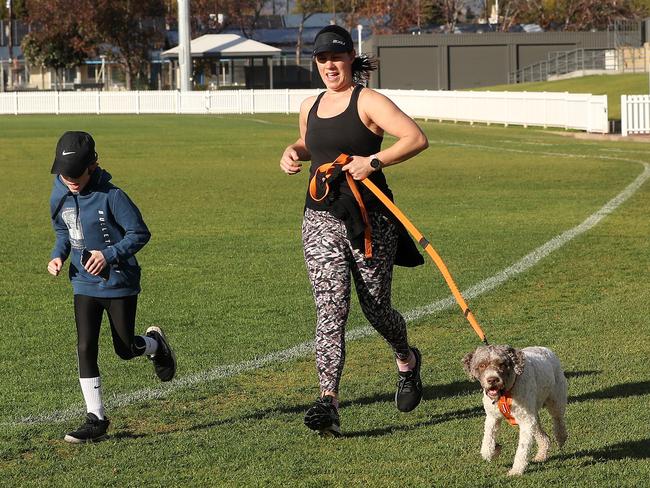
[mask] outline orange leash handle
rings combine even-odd
[[[314,176],[311,180],[309,186],[309,192],[310,196],[314,201],[319,202],[323,200],[329,193],[330,188],[328,181],[336,165],[344,166],[351,158],[345,154],[340,154],[334,162],[323,164],[317,168]],[[356,201],[359,206],[360,211],[364,225],[364,254],[366,259],[372,258],[372,252],[371,225],[366,208],[356,182],[348,172],[345,172],[346,179]],[[321,178],[325,184],[325,190],[323,195],[319,198],[317,194],[317,184],[318,178]]]
[[[488,345],[487,339],[484,333],[460,292],[449,271],[442,259],[429,242],[423,235],[399,209],[373,182],[367,178],[361,181],[399,220],[420,245],[430,256],[442,274],[456,301],[460,307],[465,317],[481,340]]]

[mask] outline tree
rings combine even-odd
[[[93,0],[94,7],[93,26],[98,39],[102,42],[99,51],[123,67],[126,77],[126,86],[128,90],[132,89],[134,80],[139,79],[148,64],[150,51],[163,46],[164,36],[162,26],[156,26],[156,19],[162,19],[165,13],[165,6],[162,0]]]
[[[11,0],[11,7],[12,17],[15,19],[25,19],[27,15],[26,4],[26,0]],[[9,12],[7,0],[2,0],[0,3],[0,20],[8,20]]]
[[[436,6],[442,15],[442,19],[445,24],[445,28],[446,32],[453,33],[455,29],[458,19],[461,14],[461,9],[464,3],[463,0],[436,0]]]
[[[511,0],[505,3],[501,10],[503,17],[503,31],[516,23],[537,23],[547,30],[556,28],[571,31],[581,31],[595,29],[603,30],[618,20],[628,20],[639,19],[648,14],[648,7],[650,3],[646,0]]]
[[[325,7],[323,0],[296,0],[294,9],[294,13],[301,16],[298,28],[296,43],[296,63],[299,67],[301,61],[303,42],[304,23],[315,14],[322,12]]]
[[[37,66],[54,69],[55,75],[55,85],[58,89],[62,71],[67,68],[72,68],[81,64],[91,55],[95,52],[95,39],[89,26],[88,5],[79,5],[79,12],[71,12],[67,0],[29,0],[26,5],[27,15],[30,31],[23,40],[22,47],[25,56],[29,62]],[[87,0],[79,0],[78,4],[83,4]],[[53,18],[58,20],[52,23]]]
[[[444,24],[446,32],[453,32],[462,13],[462,9],[465,4],[465,0],[364,0],[355,3],[359,4],[357,11],[358,15],[370,18],[373,26],[373,32],[387,34],[396,34],[408,32],[415,28],[420,29],[424,26],[433,22]]]
[[[372,28],[374,33],[390,34],[403,33],[408,31],[408,29],[418,24],[418,19],[422,22],[422,13],[428,2],[422,0],[418,1],[408,0],[367,0],[362,2],[358,10],[359,15],[369,18],[372,23]]]
[[[220,32],[229,27],[238,28],[244,37],[252,38],[260,19],[262,11],[267,4],[269,0],[192,0],[191,5],[191,15],[192,29],[194,36],[208,32]],[[223,21],[218,23],[218,15],[221,14]]]

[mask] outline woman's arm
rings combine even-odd
[[[309,97],[302,102],[300,110],[299,123],[300,137],[292,144],[288,146],[283,153],[280,162],[280,167],[286,174],[291,175],[300,172],[302,164],[298,161],[306,161],[312,158],[306,146],[305,139],[308,115],[317,97]]]
[[[359,114],[363,122],[372,130],[376,132],[383,131],[394,136],[398,139],[394,144],[374,155],[382,162],[384,167],[402,162],[416,155],[428,147],[427,137],[416,123],[396,106],[389,98],[371,89],[364,89],[361,93],[359,99]],[[351,162],[344,166],[343,170],[349,171],[355,180],[361,180],[367,177],[374,171],[370,165],[371,157],[354,156]]]

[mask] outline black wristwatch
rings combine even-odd
[[[383,163],[375,156],[377,155],[372,155],[371,158],[370,164],[374,171],[381,170],[379,169],[383,168]]]

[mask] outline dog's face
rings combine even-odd
[[[466,354],[463,359],[464,369],[471,378],[479,381],[486,395],[494,401],[508,388],[511,387],[516,376],[523,373],[524,365],[524,356],[522,352],[507,345],[492,346],[479,346],[473,353]]]

